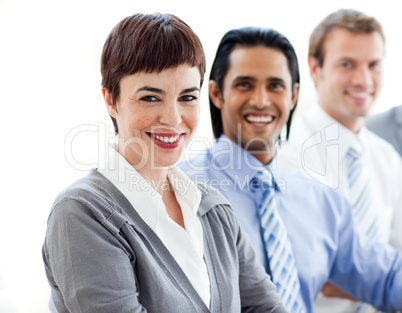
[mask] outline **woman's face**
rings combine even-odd
[[[181,65],[176,68],[164,70],[159,73],[148,73],[140,72],[123,78],[120,82],[120,95],[114,109],[111,97],[104,89],[103,91],[109,114],[116,119],[119,132],[119,151],[132,166],[138,170],[145,168],[150,169],[165,168],[174,164],[179,161],[186,145],[193,135],[199,120],[200,74],[198,68],[185,65]]]

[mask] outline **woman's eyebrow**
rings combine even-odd
[[[163,95],[167,93],[161,89],[153,87],[148,86],[144,86],[139,88],[136,90],[136,93],[143,91],[155,92],[156,93],[163,94]]]
[[[200,91],[200,88],[196,87],[190,87],[192,88],[188,88],[181,91],[181,94],[185,93],[189,93],[195,91]]]

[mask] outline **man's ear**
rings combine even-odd
[[[211,80],[209,82],[209,95],[213,103],[218,109],[222,109],[223,107],[223,98],[220,90],[216,82],[217,81]]]
[[[310,74],[313,80],[315,85],[317,86],[317,84],[319,81],[321,73],[321,67],[319,64],[318,59],[312,56],[309,56],[308,59],[308,63],[310,71]]]
[[[113,99],[111,95],[107,89],[106,88],[102,88],[102,93],[106,106],[106,108],[110,116],[116,119],[117,113],[117,111],[114,105],[113,104]]]
[[[295,83],[293,87],[292,100],[292,104],[291,111],[294,108],[297,102],[299,94],[299,83]]]

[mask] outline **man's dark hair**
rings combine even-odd
[[[292,88],[296,84],[300,84],[300,78],[297,57],[293,47],[287,38],[275,30],[266,28],[247,27],[228,31],[223,37],[218,47],[217,52],[212,67],[210,75],[210,79],[215,81],[223,98],[223,81],[230,67],[229,60],[231,52],[238,47],[251,47],[262,46],[280,51],[284,54],[287,60],[289,69],[292,79]],[[209,98],[211,118],[214,136],[217,140],[222,134],[223,130],[221,110],[216,107],[212,101],[211,96]],[[288,138],[293,114],[296,107],[296,105],[290,112],[286,127],[286,138]]]

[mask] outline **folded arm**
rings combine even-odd
[[[402,254],[388,245],[374,242],[370,240],[365,236],[358,233],[354,227],[351,207],[345,201],[345,205],[341,208],[339,212],[342,223],[339,232],[339,236],[338,249],[331,272],[330,281],[349,294],[360,301],[368,303],[381,310],[389,312],[402,310]]]

